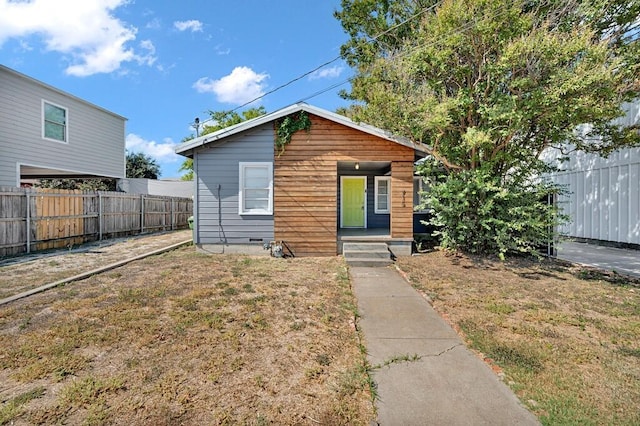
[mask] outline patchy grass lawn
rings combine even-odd
[[[437,251],[425,255],[399,259],[398,263],[414,285],[431,299],[434,306],[464,337],[467,343],[504,375],[504,379],[528,407],[544,424],[617,425],[640,425],[640,280],[628,280],[614,274],[603,274],[593,270],[574,268],[555,262],[538,263],[520,260],[503,263],[445,254]]]
[[[363,355],[354,325],[355,305],[345,264],[338,258],[313,258],[284,260],[262,257],[196,254],[191,247],[155,256],[0,308],[0,424],[245,424],[368,424],[374,414]]]
[[[122,238],[109,239],[85,244],[69,250],[59,249],[0,259],[0,299],[14,295],[47,284],[117,262],[185,241],[191,237],[191,230],[138,235]]]

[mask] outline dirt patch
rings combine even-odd
[[[278,259],[235,255],[202,255],[187,247],[140,261],[0,308],[0,422],[19,424],[311,424],[368,424],[374,415],[362,353],[354,323],[355,307],[345,263],[339,258]]]
[[[74,247],[69,250],[59,250],[4,259],[0,261],[0,299],[14,295],[30,289],[81,273],[85,272],[158,249],[191,239],[191,231],[175,231],[166,233],[152,234],[106,240]]]
[[[469,345],[497,371],[531,410],[538,415],[544,424],[640,424],[640,280],[555,261],[538,262],[527,259],[517,259],[505,262],[447,254],[437,251],[425,255],[399,259],[398,264],[415,286],[431,299],[433,305],[461,334]]]

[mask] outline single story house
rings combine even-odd
[[[417,230],[421,225],[414,215],[414,204],[421,180],[414,178],[414,163],[427,154],[426,147],[392,135],[381,129],[353,121],[343,116],[303,103],[298,103],[275,112],[190,140],[177,147],[176,152],[194,160],[194,242],[199,249],[217,252],[229,251],[241,246],[243,250],[260,250],[272,241],[282,242],[297,256],[331,256],[341,253],[341,242],[348,240],[366,240],[385,241],[396,256],[410,254],[414,235],[414,222]],[[285,117],[301,117],[303,113],[311,121],[308,130],[296,131],[283,150],[276,145],[276,130]]]

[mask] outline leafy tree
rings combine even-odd
[[[94,191],[116,191],[116,180],[111,178],[99,178],[57,179],[53,179],[40,179],[35,186],[41,188],[47,188],[71,190]]]
[[[432,223],[437,226],[445,247],[475,252],[503,254],[510,251],[534,252],[536,246],[548,237],[548,231],[562,218],[541,200],[561,190],[538,178],[552,169],[541,157],[548,148],[573,149],[607,154],[616,149],[640,143],[637,129],[620,127],[611,121],[623,114],[621,104],[639,96],[637,44],[634,34],[639,1],[616,0],[566,1],[444,0],[440,2],[400,1],[401,7],[384,0],[342,0],[343,11],[335,13],[351,37],[342,50],[357,73],[350,92],[344,96],[358,102],[348,111],[353,118],[371,123],[427,145],[430,155],[420,168],[433,184],[427,200],[434,213]],[[408,19],[398,37],[392,37],[393,25]],[[374,32],[386,27],[392,30],[379,39]]]
[[[186,173],[181,176],[181,180],[186,181],[192,181],[194,178],[193,163],[193,159],[189,158],[188,158],[183,161],[178,171],[185,171]]]
[[[77,190],[116,191],[116,179],[110,178],[67,178],[63,179],[40,179],[35,187],[46,188]],[[126,152],[126,178],[140,178],[157,179],[160,174],[160,167],[153,158],[143,153],[138,153]]]
[[[140,178],[157,179],[160,175],[160,167],[153,158],[141,152],[137,153],[127,152],[126,159],[126,174],[127,178]]]
[[[210,119],[211,124],[205,124],[199,134],[202,136],[240,123],[266,114],[266,109],[262,106],[256,108],[252,108],[244,111],[240,114],[235,111],[209,111]],[[186,158],[183,162],[178,170],[187,172],[181,176],[181,180],[193,180],[194,176],[193,171],[193,160],[190,158]],[[193,136],[183,138],[182,143],[193,139]]]

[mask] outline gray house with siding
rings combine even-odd
[[[274,219],[272,206],[267,206],[264,212],[249,212],[249,206],[240,206],[241,195],[239,191],[242,176],[263,171],[257,167],[251,170],[250,165],[263,166],[269,185],[273,186],[273,164],[274,160],[273,135],[273,126],[271,121],[230,136],[213,149],[196,150],[197,154],[193,156],[196,183],[194,205],[194,214],[197,219],[197,240],[199,244],[214,245],[223,242],[230,245],[255,243],[259,250],[264,242],[274,241]]]
[[[125,118],[4,66],[0,65],[0,186],[19,186],[22,179],[100,177],[121,178],[125,176]]]
[[[426,155],[426,147],[394,136],[384,130],[361,123],[356,123],[343,116],[305,104],[300,103],[183,143],[175,152],[193,159],[195,184],[194,201],[194,242],[198,248],[216,252],[241,250],[262,251],[263,243],[282,242],[297,256],[329,256],[341,253],[343,241],[383,241],[397,255],[410,253],[414,235],[421,232],[419,219],[424,217],[424,212],[414,212],[416,192],[420,187],[420,180],[414,177],[414,162]],[[275,132],[284,118],[300,119],[305,114],[310,122],[309,132],[297,131],[283,151],[275,143]]]

